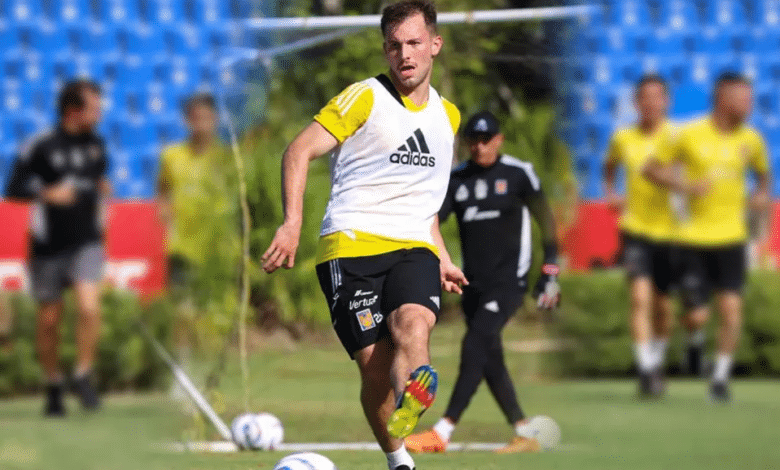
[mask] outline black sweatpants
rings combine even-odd
[[[494,288],[483,293],[468,287],[464,288],[462,303],[467,323],[467,331],[463,339],[459,374],[445,416],[457,423],[484,377],[491,392],[501,408],[508,422],[513,424],[525,417],[518,402],[513,384],[505,363],[501,335],[503,328],[522,302],[524,291],[519,287],[511,285]]]

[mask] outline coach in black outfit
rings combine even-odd
[[[47,396],[44,412],[46,416],[61,416],[66,413],[63,402],[64,378],[59,366],[59,325],[62,313],[62,291],[72,286],[75,290],[79,313],[76,330],[77,355],[72,384],[85,409],[94,410],[99,408],[99,398],[94,387],[92,373],[96,347],[100,332],[99,283],[102,277],[104,259],[103,238],[103,201],[110,195],[110,187],[106,177],[107,161],[104,141],[94,132],[101,115],[101,91],[96,83],[84,79],[66,83],[58,97],[59,122],[57,127],[34,138],[17,159],[6,193],[8,197],[32,202],[29,268],[34,298],[38,301],[37,350],[47,381]]]
[[[544,249],[543,272],[533,292],[541,308],[555,308],[559,299],[557,255],[553,217],[532,164],[498,153],[505,137],[500,132],[498,120],[489,112],[480,112],[469,119],[463,132],[472,159],[458,166],[452,173],[447,195],[439,214],[440,221],[445,221],[451,212],[455,213],[459,227],[465,274],[470,284],[464,288],[462,304],[467,321],[467,331],[463,340],[459,374],[450,402],[443,418],[429,431],[407,438],[407,448],[419,452],[444,452],[457,422],[484,378],[510,424],[515,427],[516,438],[499,453],[538,451],[538,445],[526,423],[504,360],[500,331],[521,304],[526,291],[532,252],[531,239],[531,214],[541,227]]]

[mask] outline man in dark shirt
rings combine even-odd
[[[458,167],[452,173],[447,195],[439,214],[440,221],[444,221],[454,211],[458,221],[465,274],[470,284],[464,288],[462,304],[467,321],[467,332],[463,340],[459,375],[445,415],[431,430],[406,438],[406,446],[412,452],[443,452],[460,417],[484,378],[510,424],[515,428],[516,437],[509,445],[498,451],[504,453],[537,451],[539,447],[519,405],[512,382],[504,361],[501,332],[507,322],[521,304],[526,291],[528,274],[531,264],[531,214],[541,227],[544,249],[544,262],[541,276],[533,291],[540,308],[550,309],[557,306],[559,299],[557,252],[553,217],[532,164],[498,153],[504,137],[500,132],[498,120],[490,112],[480,112],[472,117],[465,126],[464,136],[472,158]]]
[[[101,93],[98,85],[85,79],[66,83],[58,98],[59,125],[37,137],[24,149],[16,162],[6,193],[9,198],[33,202],[31,216],[29,269],[34,297],[39,302],[37,328],[37,350],[47,381],[47,397],[44,412],[47,416],[61,416],[66,413],[63,402],[64,378],[59,366],[59,325],[62,314],[62,293],[65,288],[74,287],[79,313],[76,331],[77,355],[73,380],[74,391],[78,394],[85,409],[97,410],[100,403],[93,384],[92,370],[100,329],[99,282],[102,277],[104,256],[103,243],[103,227],[104,199],[111,193],[106,174],[107,164],[104,141],[94,133],[101,114]]]

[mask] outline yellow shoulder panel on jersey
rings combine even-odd
[[[461,117],[460,111],[458,109],[455,105],[446,99],[442,97],[442,102],[448,117],[453,130],[453,134],[457,134],[460,125]]]
[[[374,97],[372,89],[365,83],[359,82],[349,86],[338,95],[329,101],[313,119],[318,122],[327,130],[341,143],[347,138],[355,133],[367,120],[373,107]]]

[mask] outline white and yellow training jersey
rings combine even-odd
[[[330,156],[332,189],[321,228],[321,237],[317,258],[318,263],[337,258],[377,255],[403,248],[426,247],[437,253],[431,234],[432,224],[446,194],[453,157],[454,142],[460,118],[459,112],[431,87],[427,103],[418,107],[397,92],[388,78],[382,75],[351,85],[324,107],[315,119],[342,143]]]

